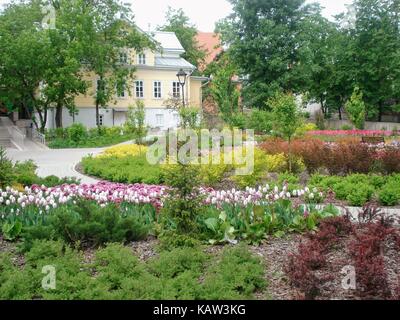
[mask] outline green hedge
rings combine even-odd
[[[368,202],[373,201],[377,201],[384,206],[394,206],[400,204],[400,174],[386,175],[388,176],[375,175],[355,174],[347,176],[325,176],[316,174],[311,177],[309,184],[312,187],[318,187],[327,191],[330,189],[335,192],[337,200],[343,200],[354,206],[362,206]]]

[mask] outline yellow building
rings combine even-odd
[[[166,101],[173,97],[182,98],[182,90],[176,74],[182,69],[188,74],[186,81],[184,96],[186,105],[202,107],[202,84],[207,78],[192,76],[195,67],[180,56],[185,52],[174,32],[154,32],[153,37],[162,49],[158,52],[153,52],[149,50],[139,54],[131,50],[121,54],[121,61],[136,66],[135,79],[132,83],[128,83],[125,92],[120,92],[105,109],[100,109],[100,124],[104,126],[117,126],[125,123],[129,105],[134,105],[138,99],[144,102],[146,114],[146,123],[149,127],[164,130],[171,128],[176,128],[179,124],[179,117],[176,111],[171,110],[166,107]],[[91,85],[86,95],[81,95],[77,97],[75,102],[78,112],[73,118],[66,109],[63,113],[63,123],[66,128],[75,122],[81,123],[88,127],[96,127],[94,94],[97,87],[97,79],[94,74],[88,74],[84,76]],[[54,114],[50,114],[48,126],[55,128]]]

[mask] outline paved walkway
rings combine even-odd
[[[33,160],[38,167],[37,172],[38,176],[43,177],[54,175],[60,178],[67,177],[75,177],[81,179],[81,183],[96,183],[98,180],[85,176],[75,170],[75,166],[80,162],[82,158],[90,154],[96,155],[101,152],[105,148],[96,148],[94,149],[81,149],[37,150],[21,151],[14,149],[7,149],[7,156],[14,161],[20,161]]]

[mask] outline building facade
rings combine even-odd
[[[124,92],[119,92],[107,108],[100,108],[100,124],[104,126],[117,126],[125,124],[129,105],[134,106],[138,99],[144,103],[146,115],[145,122],[151,128],[157,128],[165,130],[179,126],[179,116],[177,111],[169,109],[165,102],[172,98],[182,98],[182,88],[177,77],[179,70],[183,69],[188,75],[184,89],[185,104],[201,108],[202,104],[202,84],[207,78],[191,76],[196,67],[180,57],[185,51],[174,33],[170,32],[155,32],[153,37],[162,49],[158,52],[147,50],[142,53],[138,53],[133,50],[128,50],[120,55],[123,63],[134,65],[136,69],[135,78],[131,83],[127,83]],[[63,112],[63,124],[65,128],[75,123],[81,123],[90,128],[96,126],[95,95],[98,80],[93,73],[89,73],[84,76],[90,85],[86,95],[77,96],[75,102],[78,114],[71,116],[66,108]],[[55,128],[55,109],[49,112],[48,128]]]

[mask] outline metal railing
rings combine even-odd
[[[42,133],[38,131],[34,126],[32,129],[32,140],[36,141],[44,145],[46,145],[46,136]]]

